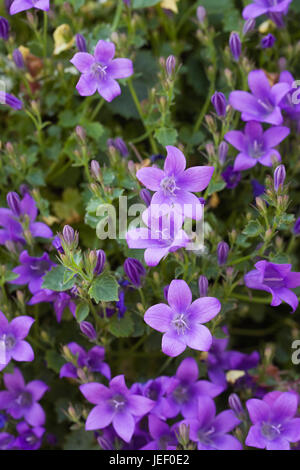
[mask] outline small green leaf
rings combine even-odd
[[[89,307],[87,303],[82,302],[77,306],[75,314],[76,316],[77,321],[80,322],[84,321],[88,316],[89,314]]]
[[[134,9],[150,7],[155,5],[159,3],[162,0],[133,0],[133,7]]]
[[[208,188],[208,196],[210,196],[215,193],[218,192],[222,191],[226,186],[226,185],[225,181],[217,181],[211,180],[209,185]]]
[[[177,138],[178,134],[176,130],[171,128],[169,128],[163,127],[155,131],[154,135],[155,137],[162,146],[173,145],[176,143]]]
[[[53,268],[46,274],[44,278],[42,288],[48,289],[61,292],[68,290],[74,286],[75,280],[75,276],[67,282],[64,281],[65,277],[72,273],[62,266],[58,266]]]
[[[103,273],[94,280],[89,290],[90,297],[94,299],[97,303],[101,301],[107,302],[108,301],[118,301],[118,283],[112,275],[105,273]]]
[[[259,235],[262,231],[262,227],[259,222],[255,220],[251,220],[247,225],[243,231],[242,233],[248,236],[249,237],[255,237]]]
[[[134,323],[129,312],[127,312],[123,318],[118,318],[118,316],[114,316],[111,320],[108,326],[108,331],[109,329],[110,333],[117,337],[127,337],[131,336],[134,331]]]

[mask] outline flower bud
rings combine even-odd
[[[238,61],[241,55],[242,47],[240,38],[238,33],[232,32],[230,36],[229,43],[230,49],[233,57],[235,61]]]
[[[215,109],[217,114],[222,117],[225,117],[226,113],[226,109],[227,103],[225,95],[221,92],[215,92],[211,99],[211,101]]]
[[[15,192],[9,192],[7,195],[7,203],[9,207],[15,216],[19,217],[21,213],[21,208],[20,203],[21,203],[19,195]]]
[[[274,174],[274,188],[277,193],[281,185],[282,187],[283,185],[286,177],[286,173],[285,166],[282,164],[275,169]]]
[[[24,59],[23,61],[23,56],[19,49],[15,49],[12,54],[13,59],[16,66],[20,69],[24,69],[25,68]]]
[[[141,199],[145,203],[147,207],[149,207],[151,202],[152,197],[150,192],[146,189],[142,189],[139,194]]]
[[[227,143],[224,141],[222,141],[219,146],[218,151],[219,160],[222,166],[225,163],[228,152],[229,147]]]
[[[163,291],[164,295],[164,297],[166,300],[167,302],[168,300],[168,294],[169,288],[169,284],[165,286]]]
[[[76,46],[80,53],[81,52],[87,52],[87,47],[85,38],[80,34],[76,34],[75,39]]]
[[[196,15],[199,22],[199,23],[203,24],[205,20],[206,16],[206,10],[203,6],[199,6],[196,11]]]
[[[9,23],[7,19],[1,16],[0,17],[0,39],[7,40],[8,40],[9,36],[10,27]]]
[[[228,258],[229,250],[229,245],[225,242],[223,241],[218,244],[217,251],[218,262],[219,266],[226,264]]]
[[[208,288],[208,280],[206,276],[202,275],[200,275],[198,282],[199,291],[200,295],[200,297],[205,297],[207,296]]]
[[[90,166],[91,176],[96,180],[100,182],[102,178],[101,171],[101,169],[98,161],[96,160],[92,160]]]
[[[244,415],[244,410],[242,405],[240,399],[237,394],[233,393],[231,394],[230,395],[228,401],[229,406],[235,414],[237,418],[241,419]]]
[[[243,34],[245,35],[250,32],[255,28],[256,22],[254,18],[249,18],[245,23],[243,29]]]
[[[105,263],[106,259],[106,255],[104,251],[102,249],[98,249],[100,250],[97,250],[97,260],[94,272],[96,275],[100,275],[102,273]]]
[[[272,48],[276,40],[276,38],[270,33],[262,38],[261,43],[261,47],[264,49],[268,48]]]
[[[175,71],[176,65],[176,57],[175,59],[174,55],[170,55],[166,60],[165,66],[166,68],[167,75],[170,77],[172,77]]]
[[[134,258],[127,258],[125,262],[124,263],[124,269],[125,273],[130,280],[136,287],[140,287],[141,283],[141,276],[145,275],[146,271],[144,267],[140,261]]]
[[[78,243],[78,232],[75,232],[73,228],[71,226],[67,225],[65,225],[62,233],[63,240],[70,249],[74,249],[77,247]]]
[[[86,132],[84,128],[82,126],[78,125],[77,125],[75,129],[76,134],[81,141],[84,142],[86,138]]]
[[[300,235],[300,217],[299,217],[296,222],[294,226],[294,229],[293,230],[295,235]]]
[[[79,324],[81,332],[91,341],[96,341],[97,339],[97,334],[95,329],[91,323],[86,321],[83,321]]]

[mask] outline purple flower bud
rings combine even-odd
[[[134,258],[127,258],[125,262],[124,263],[124,269],[125,273],[132,283],[134,285],[139,288],[141,284],[141,276],[145,275],[146,271],[144,267],[140,261]]]
[[[176,58],[173,56],[175,55],[171,55],[167,57],[165,67],[166,65],[166,71],[168,76],[171,77],[173,76],[175,70],[176,64]]]
[[[96,341],[97,339],[97,334],[95,329],[91,323],[86,321],[83,321],[79,324],[81,332],[86,336],[92,341]]]
[[[208,280],[206,276],[202,275],[200,275],[198,282],[199,291],[200,295],[200,297],[205,297],[207,296],[208,288]]]
[[[282,164],[275,169],[274,174],[274,188],[277,193],[278,191],[280,186],[283,186],[286,176],[286,173],[285,166]]]
[[[15,49],[12,54],[13,59],[16,66],[20,69],[24,69],[25,68],[24,59],[23,61],[23,56],[19,49]]]
[[[245,35],[250,32],[253,31],[256,25],[256,22],[254,18],[249,18],[245,23],[243,29],[243,34]]]
[[[229,147],[227,143],[224,141],[222,141],[219,146],[218,152],[220,164],[224,165],[228,152]]]
[[[233,393],[229,395],[228,402],[229,406],[235,414],[237,418],[241,419],[242,418],[244,414],[244,410],[242,405],[240,399],[237,394]]]
[[[20,203],[21,203],[19,195],[15,192],[9,192],[7,195],[7,203],[9,207],[15,216],[19,217],[21,213],[21,208]]]
[[[199,197],[198,199],[201,205],[202,204],[204,207],[207,203],[207,200],[202,197]]]
[[[295,235],[300,235],[300,217],[299,217],[296,222],[294,226],[294,229],[293,230]]]
[[[5,104],[13,109],[17,110],[21,110],[23,106],[22,102],[17,98],[14,96],[3,91],[0,91],[0,103]]]
[[[100,249],[101,250],[97,250],[97,260],[94,272],[96,275],[100,275],[102,273],[105,263],[106,259],[106,255],[104,251]]]
[[[84,128],[82,126],[78,125],[77,125],[75,129],[76,134],[81,141],[84,142],[86,138],[86,132]]]
[[[8,40],[9,36],[10,27],[9,23],[5,17],[0,16],[0,39],[7,40]]]
[[[92,177],[96,179],[97,180],[99,180],[101,175],[101,171],[99,163],[97,160],[92,160],[91,163],[90,168]]]
[[[240,38],[238,33],[232,32],[230,36],[229,43],[230,49],[233,57],[235,61],[238,61],[241,55],[242,50],[242,46]]]
[[[166,300],[167,302],[168,300],[168,294],[169,288],[169,284],[165,286],[163,291],[164,297]]]
[[[60,237],[59,236],[55,236],[52,242],[52,245],[59,253],[64,254],[64,251],[62,246]]]
[[[119,137],[116,137],[114,141],[114,147],[118,150],[122,157],[127,157],[129,154],[128,149],[123,139]]]
[[[264,49],[268,48],[272,48],[276,40],[276,39],[271,33],[262,38],[261,43],[261,47]]]
[[[166,158],[161,154],[155,154],[156,155],[152,155],[150,158],[151,162],[154,163],[158,160],[163,160]]]
[[[217,251],[218,262],[219,266],[226,264],[229,252],[229,245],[225,242],[223,241],[218,244]]]
[[[87,52],[87,47],[85,38],[80,34],[76,34],[75,39],[76,46],[80,53],[81,52]]]
[[[225,95],[221,92],[215,92],[211,99],[211,101],[215,109],[217,114],[222,117],[226,116],[226,109],[227,103]]]
[[[76,234],[74,230],[71,226],[67,225],[65,225],[62,232],[65,243],[70,246],[74,243],[76,236]]]
[[[203,24],[205,20],[206,16],[206,10],[203,6],[199,6],[196,11],[196,15],[199,22],[199,23]]]
[[[145,203],[147,207],[149,207],[151,202],[152,197],[150,193],[147,189],[142,189],[139,194],[141,199]]]

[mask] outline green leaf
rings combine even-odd
[[[169,128],[163,127],[155,131],[154,135],[155,137],[162,146],[173,145],[176,143],[177,138],[178,134],[176,130],[171,128]]]
[[[118,301],[118,283],[112,275],[105,273],[103,273],[94,280],[89,290],[90,297],[94,299],[97,303],[101,301],[107,302],[108,301]]]
[[[134,9],[150,7],[155,5],[159,3],[162,0],[133,0],[133,5],[132,5]]]
[[[262,227],[259,222],[255,220],[251,220],[247,225],[243,231],[242,233],[248,236],[249,237],[255,237],[259,235],[262,231]]]
[[[226,182],[222,180],[223,181],[217,181],[211,180],[208,187],[208,196],[212,195],[214,193],[222,191],[226,186]]]
[[[87,303],[83,302],[77,306],[75,314],[76,316],[76,318],[79,323],[83,321],[88,317],[89,313],[89,307]]]
[[[123,318],[118,318],[118,316],[113,316],[108,326],[108,331],[109,329],[110,333],[117,337],[127,337],[131,336],[134,330],[134,323],[129,312],[127,312]]]
[[[75,280],[75,276],[67,282],[64,282],[65,276],[68,276],[69,272],[71,275],[71,272],[62,266],[58,266],[53,268],[45,275],[42,287],[48,289],[61,292],[68,290],[74,286]]]

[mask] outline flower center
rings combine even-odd
[[[160,184],[160,186],[166,196],[169,195],[174,195],[175,190],[178,189],[179,189],[176,185],[176,181],[174,177],[175,176],[165,176],[167,177],[163,178]]]
[[[257,101],[267,113],[271,113],[273,111],[274,107],[274,105],[268,100],[267,99],[265,100],[258,99]]]
[[[47,260],[43,260],[41,261],[37,261],[30,265],[30,268],[34,275],[40,276],[44,274],[49,269],[50,265],[48,261]]]
[[[212,441],[212,436],[215,431],[215,428],[212,426],[209,430],[205,431],[200,429],[198,432],[198,437],[200,442],[205,445],[211,445]]]
[[[7,334],[9,335],[4,334],[1,338],[0,341],[4,342],[5,348],[8,351],[12,350],[16,343],[16,338],[11,334]]]
[[[170,435],[161,435],[158,440],[159,448],[162,450],[167,450],[168,445],[170,441]]]
[[[111,399],[110,402],[113,408],[117,411],[122,411],[124,408],[126,404],[126,401],[123,395],[119,394],[115,394]]]
[[[255,139],[252,145],[251,152],[251,156],[254,158],[260,158],[263,154],[264,153],[262,147],[262,143]]]
[[[24,392],[21,392],[16,400],[16,401],[21,407],[25,407],[26,408],[31,406],[33,401],[31,392],[26,391],[22,391]]]
[[[271,441],[279,437],[281,433],[282,429],[282,425],[281,424],[275,425],[273,425],[269,423],[263,423],[261,430],[261,432],[265,438],[266,437],[268,440],[272,440]]]
[[[95,76],[99,79],[104,79],[108,73],[106,72],[107,66],[103,65],[98,62],[95,62],[92,67],[92,71]]]
[[[188,401],[189,397],[188,391],[188,387],[183,385],[180,385],[174,390],[173,395],[174,399],[179,403],[184,403]]]
[[[189,329],[188,321],[187,320],[186,315],[182,313],[175,316],[175,317],[172,321],[172,323],[178,334],[178,335],[183,334],[181,335],[185,334],[186,330]]]

